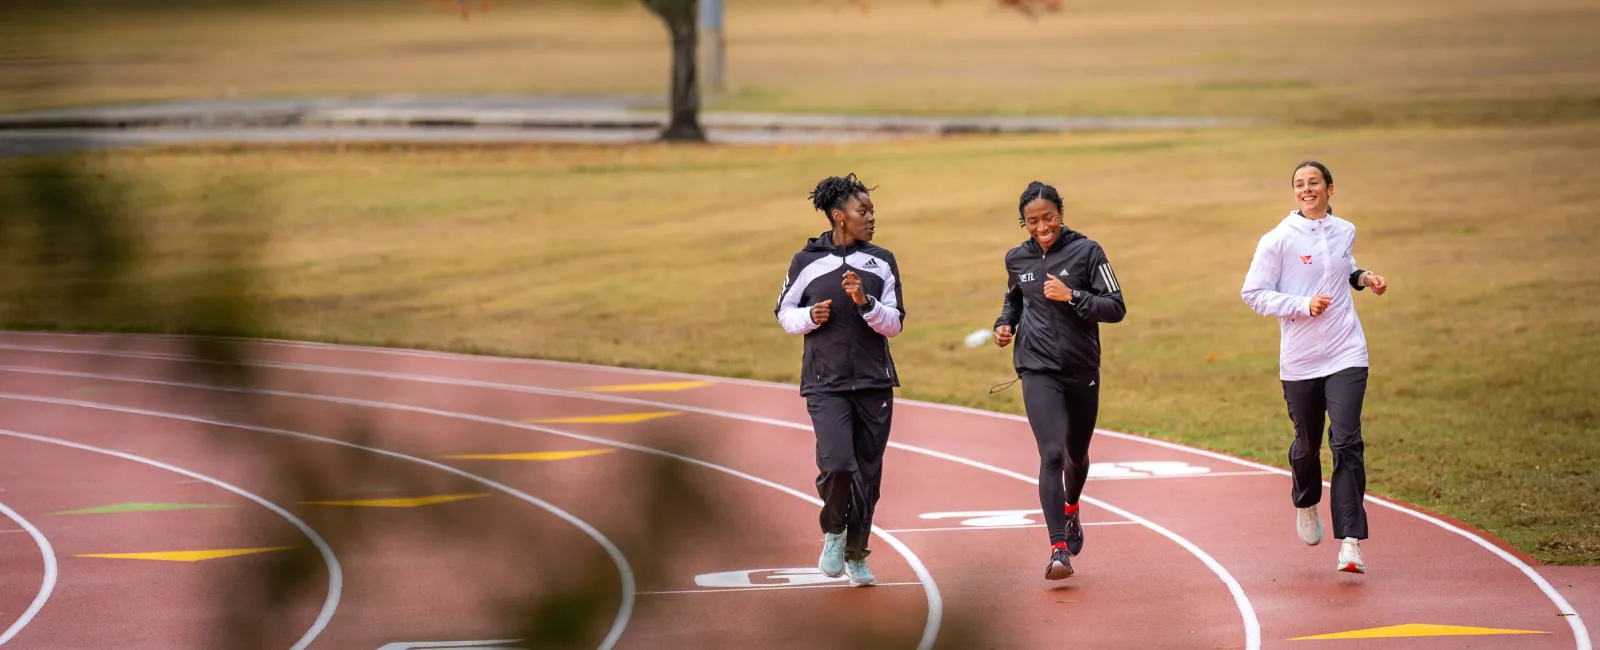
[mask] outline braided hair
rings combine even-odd
[[[1063,202],[1057,190],[1053,186],[1037,181],[1032,181],[1021,195],[1018,208],[1019,212],[1019,227],[1026,227],[1024,212],[1026,206],[1034,200],[1044,199],[1054,204],[1059,213],[1064,212]]]
[[[853,172],[844,177],[832,176],[826,178],[819,182],[809,196],[815,209],[824,213],[825,217],[832,223],[831,212],[835,209],[840,209],[852,198],[861,193],[866,193],[870,194],[870,190],[858,179]]]

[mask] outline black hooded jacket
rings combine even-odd
[[[1057,241],[1045,252],[1032,237],[1006,253],[1005,260],[1008,276],[1008,288],[1001,312],[993,326],[1010,325],[1013,330],[1013,364],[1019,374],[1037,373],[1097,378],[1100,366],[1099,323],[1118,323],[1126,316],[1126,308],[1118,281],[1101,247],[1080,233],[1063,227]],[[1072,301],[1068,303],[1045,298],[1043,286],[1049,275],[1058,277],[1071,291]]]
[[[890,251],[865,241],[842,247],[834,246],[830,231],[809,240],[804,248],[793,257],[774,312],[787,333],[805,335],[801,383],[801,395],[878,388],[893,388],[899,385],[887,339],[900,333],[905,312],[896,260]],[[845,272],[853,270],[860,279],[868,304],[858,307],[841,286]],[[811,320],[811,306],[831,299],[829,320],[819,326]]]

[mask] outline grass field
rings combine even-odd
[[[1106,327],[1103,425],[1285,465],[1289,429],[1276,376],[1277,325],[1245,308],[1237,293],[1256,240],[1291,208],[1288,180],[1294,163],[1314,156],[1335,171],[1335,208],[1358,225],[1357,259],[1390,278],[1389,295],[1356,297],[1372,345],[1373,369],[1365,419],[1370,489],[1480,525],[1546,562],[1600,563],[1600,339],[1595,229],[1587,200],[1599,178],[1600,131],[1587,124],[1510,127],[1238,130],[1191,133],[1047,136],[793,147],[226,148],[98,153],[70,163],[102,177],[128,216],[118,227],[145,246],[114,309],[75,321],[61,316],[64,276],[36,279],[0,307],[0,323],[177,330],[194,326],[175,301],[213,283],[208,264],[239,271],[259,308],[253,327],[276,336],[465,350],[796,381],[801,341],[783,334],[771,312],[790,255],[826,225],[804,198],[817,178],[854,170],[878,188],[879,241],[900,256],[909,315],[905,332],[893,342],[907,396],[1020,413],[1020,391],[986,392],[1012,377],[1007,350],[962,347],[962,336],[993,322],[1003,290],[1002,254],[1025,237],[1015,221],[1015,198],[1031,179],[1053,181],[1066,195],[1068,223],[1104,244],[1122,280],[1130,310],[1126,323]],[[0,210],[17,210],[16,182],[33,162],[0,161]],[[31,257],[0,254],[0,274],[23,278]],[[0,245],[28,251],[31,235],[8,229]]]
[[[1227,116],[1325,125],[1546,123],[1600,117],[1600,40],[1588,37],[1600,23],[1600,7],[1588,0],[1386,2],[1292,3],[1269,0],[1221,0],[1200,5],[1172,0],[1077,0],[1037,22],[995,8],[990,0],[876,0],[865,14],[840,0],[728,2],[728,95],[708,98],[711,109],[766,111]],[[664,96],[668,78],[667,38],[660,24],[634,0],[498,2],[494,11],[465,21],[414,2],[258,0],[250,2],[34,0],[0,3],[0,112],[50,106],[205,97],[323,94],[612,93]]]

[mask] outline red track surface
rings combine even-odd
[[[226,648],[227,622],[256,622],[265,647],[288,647],[314,631],[311,648],[374,648],[397,642],[516,638],[499,606],[510,594],[571,589],[564,579],[583,567],[605,610],[584,637],[622,647],[816,647],[823,631],[844,620],[915,646],[959,647],[958,627],[981,623],[990,647],[1242,648],[1295,646],[1588,648],[1588,632],[1575,636],[1600,600],[1600,578],[1593,569],[1546,568],[1475,531],[1466,535],[1399,507],[1369,502],[1368,575],[1335,573],[1336,539],[1306,548],[1294,535],[1287,477],[1265,467],[1155,441],[1102,431],[1091,448],[1097,470],[1086,491],[1087,544],[1068,582],[1043,581],[1048,537],[1038,524],[1035,447],[1025,423],[1009,416],[902,401],[896,413],[871,559],[881,586],[866,590],[789,584],[790,578],[754,573],[750,587],[707,588],[695,576],[757,569],[814,568],[818,549],[812,440],[804,405],[793,387],[631,370],[442,354],[265,342],[248,346],[259,371],[255,410],[230,412],[177,338],[0,334],[0,429],[92,446],[175,466],[250,492],[319,528],[342,521],[311,501],[450,495],[475,498],[416,508],[362,509],[363,542],[346,544],[330,533],[335,570],[288,519],[236,493],[140,462],[39,440],[0,435],[0,501],[37,527],[52,546],[60,575],[47,602],[8,644],[24,648]],[[667,524],[672,558],[660,571],[633,572],[641,555],[666,551],[642,543],[636,478],[647,459],[664,459],[735,510],[715,529]],[[86,554],[293,546],[317,569],[299,591],[275,601],[249,577],[280,557],[270,553],[182,563],[78,557]],[[45,582],[40,547],[17,523],[0,516],[0,634],[16,624]],[[1527,630],[1543,634],[1291,641],[1298,637],[1413,623]],[[273,460],[299,453],[349,479],[310,494]],[[124,502],[206,503],[231,508],[89,515],[51,513]],[[636,423],[525,424],[525,420],[673,411],[667,429]],[[612,452],[558,461],[485,461],[447,455],[598,450]],[[707,381],[674,391],[596,390],[595,386]],[[1025,527],[972,525],[992,510],[1027,519]],[[460,522],[486,520],[508,534],[448,534]],[[288,432],[360,443],[360,448],[295,437]],[[539,545],[529,548],[514,531],[534,531]],[[1588,616],[1563,616],[1559,598]],[[361,436],[351,424],[362,421],[376,434]],[[602,562],[574,568],[577,557]]]

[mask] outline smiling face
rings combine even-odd
[[[1025,205],[1023,210],[1024,226],[1041,248],[1046,250],[1059,239],[1062,226],[1062,215],[1053,202],[1043,198],[1037,198]]]
[[[1293,179],[1293,188],[1296,201],[1301,213],[1306,216],[1326,214],[1333,187],[1325,178],[1322,171],[1316,167],[1308,165],[1300,168],[1295,173]]]
[[[856,241],[866,242],[871,241],[875,231],[875,209],[869,194],[860,192],[845,202],[843,206],[832,211],[832,219],[837,229],[841,230],[843,234]]]

